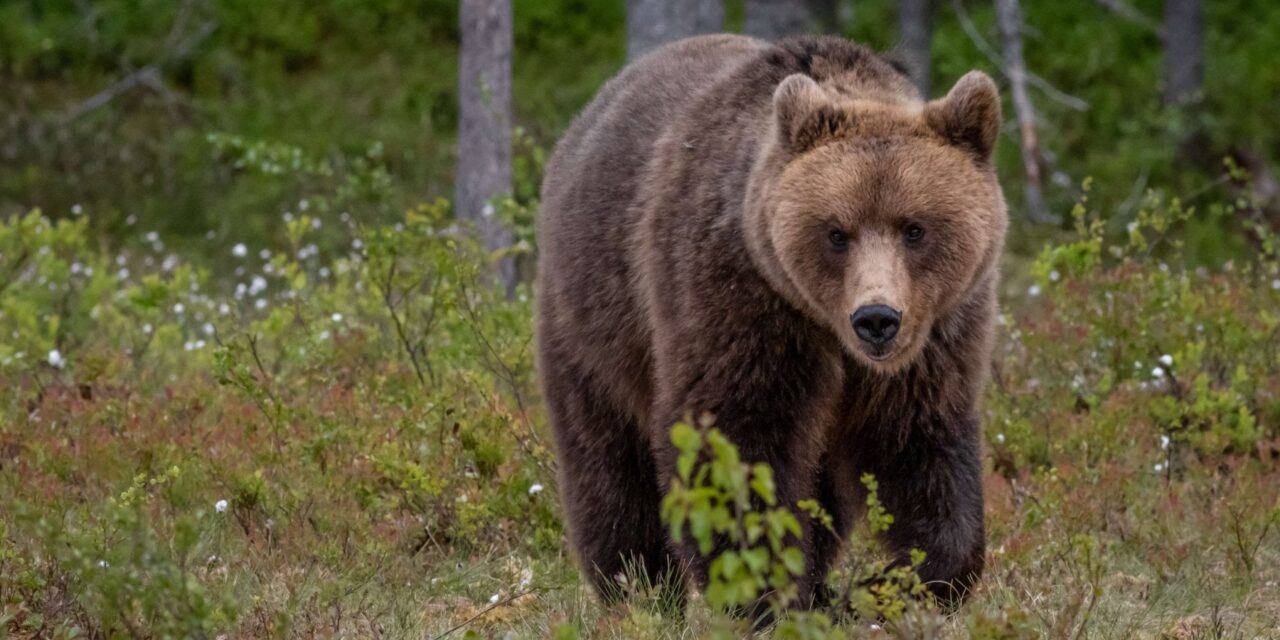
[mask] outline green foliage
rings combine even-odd
[[[747,464],[741,461],[736,448],[716,429],[702,432],[682,422],[673,428],[671,438],[679,452],[678,471],[663,501],[662,514],[677,545],[690,537],[702,555],[709,555],[721,539],[725,544],[711,562],[705,596],[711,606],[721,610],[748,607],[762,597],[768,600],[768,606],[778,614],[798,596],[794,580],[805,571],[804,554],[793,544],[801,534],[800,523],[788,509],[777,505],[772,470],[765,464]]]

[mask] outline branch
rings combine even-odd
[[[964,7],[961,0],[952,0],[953,7],[962,27],[971,40],[979,49],[1000,71],[1003,76],[1009,77],[1002,57],[980,34]],[[1024,69],[1025,79],[1028,84],[1035,87],[1044,93],[1050,99],[1068,108],[1078,111],[1085,111],[1089,109],[1089,104],[1086,100],[1059,90],[1046,80],[1034,73]]]
[[[1113,12],[1118,16],[1153,33],[1162,39],[1166,36],[1162,25],[1127,3],[1123,0],[1094,0],[1098,5]]]

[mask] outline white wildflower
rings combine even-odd
[[[238,243],[232,247],[232,256],[240,258],[247,256],[248,250],[245,244],[241,243]]]
[[[268,285],[266,279],[261,276],[255,275],[252,279],[251,283],[248,289],[248,294],[252,296],[256,296],[266,289]]]
[[[1028,289],[1028,295],[1032,297],[1038,297],[1041,293],[1041,287],[1037,284],[1032,284]]]
[[[260,298],[256,300],[254,305],[256,310],[263,310],[269,305],[266,299]]]
[[[71,213],[76,216],[82,215],[83,211],[83,207],[78,203],[71,206]]]
[[[1169,354],[1164,354],[1158,359],[1160,363],[1167,367],[1171,367],[1173,364],[1173,357]]]
[[[54,349],[48,352],[47,360],[50,365],[56,368],[63,368],[65,365],[65,359],[58,349]]]
[[[540,493],[544,490],[544,486],[539,483],[535,483],[529,487],[528,492],[530,496],[534,496]]]
[[[1056,270],[1054,270],[1049,273],[1048,277],[1051,282],[1057,282],[1061,278],[1060,273]]]
[[[144,323],[142,330],[145,334],[151,334],[153,330],[152,324],[148,323]]]
[[[213,324],[209,322],[203,323],[202,330],[205,335],[212,336],[215,332],[215,328]]]
[[[185,310],[184,304],[180,302],[173,305],[172,309],[175,314],[183,314]]]
[[[342,314],[338,312],[334,312],[331,316],[332,322],[337,323],[342,322],[344,318]]]
[[[223,513],[227,511],[228,507],[228,501],[225,499],[221,499],[216,501],[214,506],[216,513]]]
[[[1160,445],[1161,449],[1168,449],[1170,442],[1170,438],[1166,435],[1160,435]]]
[[[1165,374],[1164,368],[1157,366],[1152,369],[1151,372],[1152,377],[1158,379],[1162,378]]]
[[[1155,473],[1159,473],[1163,472],[1164,468],[1164,464],[1162,463],[1155,463],[1157,464],[1153,465],[1153,470]]]
[[[1006,439],[1005,434],[1001,433],[997,433],[996,436],[996,441],[999,443],[1004,443]]]
[[[267,249],[263,248],[258,254],[261,260],[268,260],[271,256],[271,252]]]
[[[96,565],[100,568],[107,568],[111,565],[105,560],[99,560]]]
[[[495,604],[499,602],[500,598],[500,593],[494,593],[489,599],[489,604]]]

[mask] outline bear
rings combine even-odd
[[[797,580],[801,606],[820,606],[825,581],[866,502],[863,473],[876,477],[880,501],[895,520],[880,541],[904,564],[915,548],[926,553],[917,573],[944,604],[957,605],[982,574],[985,552],[979,401],[988,376],[995,329],[998,269],[1007,223],[1006,204],[991,160],[1002,120],[999,92],[987,74],[971,70],[939,100],[920,97],[903,67],[861,45],[835,36],[800,36],[772,43],[736,35],[708,35],[672,43],[630,64],[604,86],[567,129],[546,165],[541,200],[536,297],[537,365],[558,461],[558,483],[571,546],[583,572],[603,599],[615,601],[625,572],[639,568],[654,584],[684,584],[686,574],[705,587],[710,560],[689,544],[674,544],[659,515],[662,498],[676,472],[677,453],[669,437],[674,423],[709,415],[747,462],[765,462],[773,468],[778,503],[798,514],[806,569]],[[833,532],[795,508],[800,500],[815,500],[833,517]]]

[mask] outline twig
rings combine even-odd
[[[967,11],[963,7],[962,0],[952,0],[952,5],[963,29],[975,45],[999,70],[1001,74],[1008,78],[1008,74],[1004,67],[1004,62],[1002,57],[986,40],[978,31]],[[1086,100],[1059,90],[1046,80],[1033,72],[1024,69],[1026,83],[1045,93],[1046,97],[1076,111],[1085,111],[1089,109],[1089,104]]]
[[[1163,26],[1123,0],[1094,0],[1098,5],[1109,10],[1125,20],[1142,27],[1152,32],[1162,39],[1164,38],[1164,31]]]
[[[132,71],[116,82],[74,107],[63,116],[64,122],[70,122],[109,103],[120,95],[139,85],[146,86],[171,98],[172,94],[163,82],[161,71],[168,64],[187,57],[193,49],[211,35],[217,28],[217,22],[207,22],[199,30],[158,61]]]
[[[506,605],[524,596],[537,592],[537,588],[531,588],[508,597],[488,606],[462,622],[457,624],[438,635],[433,638],[433,640],[440,640],[463,628],[493,610]]]

